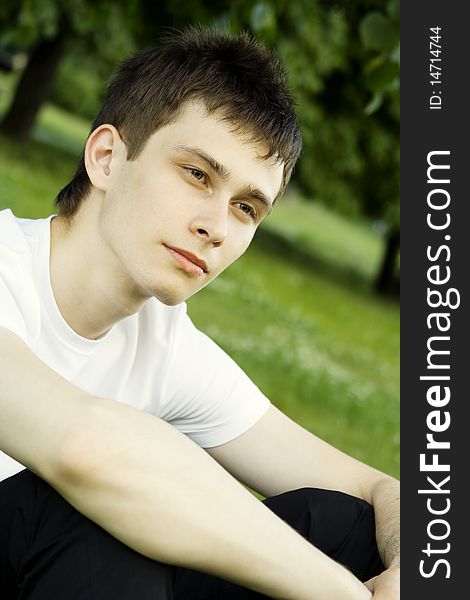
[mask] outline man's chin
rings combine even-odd
[[[202,277],[200,281],[193,281],[191,285],[187,285],[188,281],[184,282],[186,285],[180,285],[168,286],[164,288],[161,286],[153,290],[153,296],[162,303],[168,306],[174,306],[183,303],[210,283],[213,278],[209,280]]]
[[[155,298],[163,304],[169,306],[175,306],[184,302],[191,296],[196,292],[188,293],[176,292],[172,290],[158,290],[154,295]]]
[[[178,298],[172,295],[162,294],[159,293],[154,296],[158,301],[165,305],[170,306],[175,306],[182,303],[186,299]]]

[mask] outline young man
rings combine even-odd
[[[0,466],[0,594],[3,599],[199,599],[268,597],[301,600],[365,599],[398,599],[398,482],[336,450],[296,424],[274,407],[228,356],[189,322],[183,301],[210,282],[246,250],[258,226],[285,188],[300,150],[300,134],[281,68],[274,58],[246,35],[233,36],[193,28],[169,39],[160,46],[126,61],[110,84],[103,107],[94,124],[74,179],[57,195],[58,216],[36,221],[18,219],[9,211],[0,212],[0,439],[2,452]],[[263,504],[242,486],[243,482],[268,498]]]

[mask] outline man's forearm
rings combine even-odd
[[[400,485],[397,480],[390,478],[384,478],[377,482],[374,487],[372,493],[372,503],[374,507],[376,523],[376,535],[378,548],[385,566],[388,568],[400,566]]]
[[[347,571],[312,546],[255,498],[201,449],[166,423],[150,415],[110,401],[98,401],[91,414],[87,418],[92,425],[81,428],[69,446],[64,472],[52,483],[78,510],[94,520],[126,544],[154,559],[209,572],[277,598],[315,600],[369,598],[370,594],[363,585]]]

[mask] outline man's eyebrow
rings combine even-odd
[[[191,154],[199,158],[211,167],[214,172],[224,180],[229,179],[231,175],[230,171],[215,159],[203,150],[197,147],[191,147],[183,145],[177,145],[175,149]],[[265,193],[261,190],[248,185],[242,192],[241,195],[251,196],[254,199],[264,204],[268,213],[272,211],[273,203]]]
[[[244,189],[240,195],[244,195],[249,196],[265,205],[266,210],[268,215],[270,213],[273,207],[273,202],[269,198],[263,191],[258,188],[255,188],[249,185]]]
[[[196,147],[191,147],[183,145],[179,145],[175,147],[177,149],[196,156],[210,166],[212,169],[221,179],[226,180],[230,178],[230,171],[225,167],[221,164],[214,158],[201,149]]]

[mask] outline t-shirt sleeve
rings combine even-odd
[[[187,435],[200,446],[205,448],[217,446],[236,438],[255,424],[268,409],[270,402],[266,397],[235,362],[214,342],[194,326],[188,316],[184,314],[181,319],[175,335],[168,363],[168,368],[162,392],[161,412],[159,416]]]

